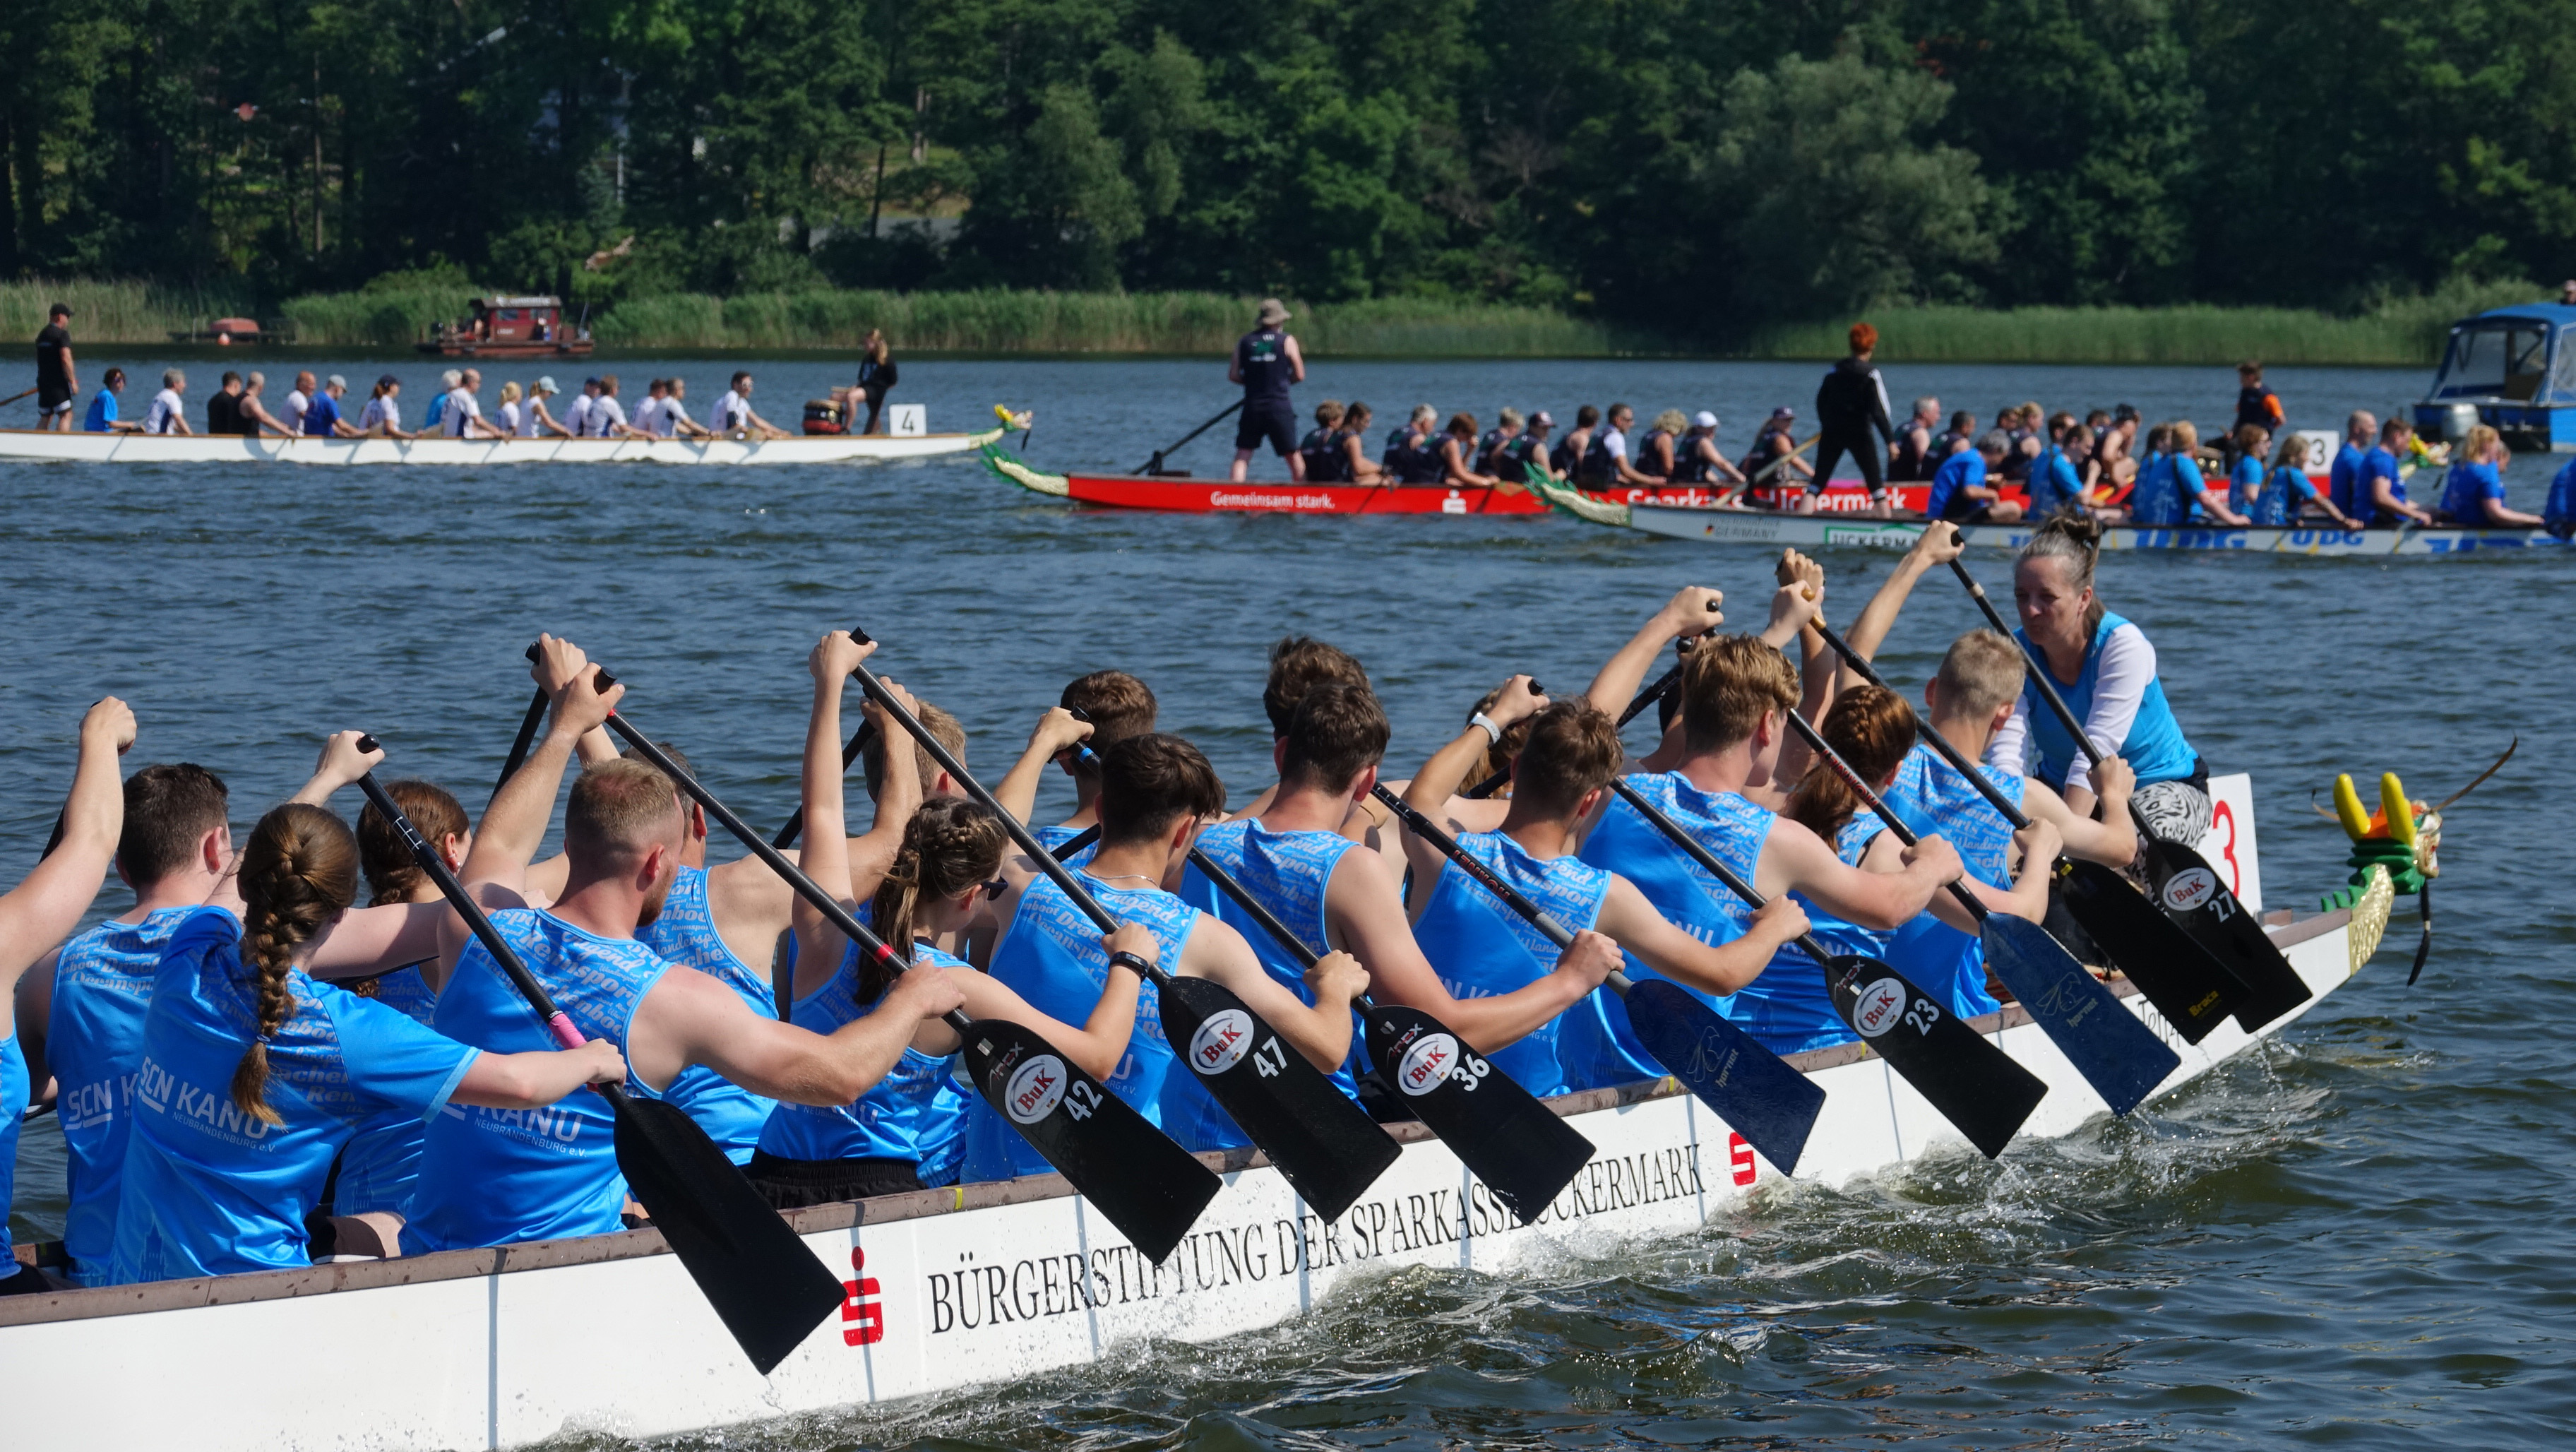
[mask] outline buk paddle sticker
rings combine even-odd
[[[2192,867],[2178,873],[2168,880],[2161,891],[2162,901],[2169,910],[2177,913],[2188,912],[2208,904],[2218,896],[2219,883],[2215,873],[2207,867]]]
[[[1409,1097],[1419,1097],[1435,1088],[1461,1066],[1461,1052],[1457,1040],[1448,1033],[1436,1033],[1424,1037],[1408,1048],[1398,1065],[1396,1078],[1399,1089]],[[1462,1085],[1472,1088],[1488,1067],[1479,1061],[1473,1068],[1459,1077]]]
[[[1853,1010],[1854,1025],[1864,1037],[1875,1039],[1899,1022],[1905,1015],[1908,997],[1904,985],[1894,977],[1878,979],[1861,990]]]
[[[1021,1066],[1012,1076],[1005,1090],[1005,1102],[1012,1120],[1023,1125],[1035,1124],[1048,1117],[1062,1100],[1068,1078],[1063,1060],[1051,1055],[1041,1055]]]
[[[1190,1041],[1189,1056],[1195,1069],[1203,1075],[1213,1076],[1232,1068],[1249,1050],[1254,1036],[1252,1020],[1247,1011],[1228,1009],[1213,1015],[1200,1025]]]

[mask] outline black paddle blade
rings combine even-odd
[[[804,1243],[694,1121],[669,1103],[612,1092],[608,1096],[616,1109],[615,1154],[628,1186],[757,1370],[765,1376],[841,1305],[845,1292],[840,1279]]]
[[[1856,955],[1835,956],[1826,969],[1832,1001],[1855,1032],[1989,1159],[1997,1158],[2048,1090],[2044,1083],[1882,961]]]
[[[1985,964],[2117,1115],[2126,1115],[2180,1065],[2178,1055],[2038,925],[2016,917],[1992,913],[1981,928]]]
[[[2198,1043],[2250,996],[2244,982],[2186,930],[2183,924],[2141,893],[2114,869],[2079,859],[2052,885],[2061,903],[2101,950],[2105,964],[2125,974],[2188,1043]]]
[[[1400,1154],[1400,1147],[1357,1105],[1225,987],[1203,978],[1167,978],[1159,985],[1163,1032],[1177,1055],[1257,1147],[1263,1150],[1320,1219],[1336,1220]]]
[[[1031,1030],[1003,1021],[979,1020],[963,1036],[969,1073],[988,1102],[1152,1263],[1162,1263],[1223,1185],[1218,1176]]]
[[[1517,1082],[1496,1071],[1428,1013],[1399,1005],[1368,1005],[1361,1014],[1368,1046],[1380,1076],[1406,1106],[1454,1152],[1476,1178],[1525,1225],[1532,1224],[1589,1160],[1596,1146]]]
[[[1624,996],[1625,1011],[1641,1044],[1680,1082],[1785,1175],[1793,1173],[1827,1096],[1822,1088],[1696,998],[1669,982],[1650,978],[1631,984]]]
[[[2191,848],[2150,837],[2144,861],[2151,894],[2199,944],[2246,985],[2249,996],[2234,1009],[2238,1023],[2250,1034],[2309,1000],[2314,995],[2256,921],[2208,864]]]

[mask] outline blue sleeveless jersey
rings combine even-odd
[[[1413,929],[1418,942],[1449,994],[1460,999],[1505,996],[1551,973],[1560,951],[1548,938],[1455,864],[1446,864],[1434,885],[1431,898]],[[1501,832],[1460,834],[1458,845],[1571,931],[1590,929],[1596,922],[1614,874],[1575,857],[1538,860]],[[1536,1096],[1565,1093],[1569,1082],[1559,1053],[1566,1023],[1579,1017],[1597,1017],[1599,1011],[1590,998],[1487,1058]]]
[[[1774,1053],[1785,1054],[1833,1046],[1857,1038],[1833,1006],[1823,969],[1795,943],[1784,944],[1755,980],[1718,1005],[1719,1011]],[[1859,927],[1830,914],[1800,892],[1791,894],[1810,916],[1812,934],[1832,954],[1860,954],[1884,959],[1891,934]],[[1864,812],[1838,830],[1834,845],[1838,858],[1856,867],[1871,842],[1884,828],[1875,817]]]
[[[732,952],[713,923],[705,869],[681,866],[659,914],[651,924],[639,928],[636,939],[667,962],[696,969],[731,987],[759,1017],[776,1017],[774,987]],[[736,1164],[747,1164],[777,1103],[734,1084],[704,1065],[692,1065],[684,1069],[663,1094],[665,1099],[695,1120]]]
[[[614,1116],[605,1099],[584,1089],[550,1106],[523,1111],[449,1105],[433,1118],[403,1239],[404,1254],[617,1232],[627,1192],[613,1153]],[[641,1001],[671,966],[637,940],[604,938],[545,913],[519,908],[490,915],[498,932],[586,1039],[605,1039],[627,1054],[632,1021]],[[479,940],[469,944],[439,999],[435,1027],[450,1038],[496,1052],[555,1050],[561,1046]],[[629,1073],[625,1088],[641,1097],[662,1097]]]
[[[14,1172],[25,1109],[33,1096],[29,1070],[19,1041],[14,1033],[0,1041],[0,1205],[14,1204]],[[12,1256],[12,1245],[4,1211],[0,1211],[0,1259]]]
[[[907,1045],[897,1066],[853,1103],[823,1107],[780,1102],[761,1133],[758,1147],[771,1156],[796,1160],[883,1159],[910,1162],[924,1186],[954,1183],[960,1170],[964,1113],[973,1095],[951,1080],[958,1055],[933,1057]],[[838,972],[825,986],[792,1006],[792,1023],[826,1036],[872,1012],[877,1000],[860,998],[860,958],[855,945],[845,950]],[[925,943],[915,944],[915,961],[962,969],[972,966]]]
[[[1329,830],[1273,832],[1251,818],[1207,828],[1198,836],[1196,845],[1316,953],[1329,950],[1324,901],[1331,876],[1345,854],[1359,845]],[[1309,1005],[1314,1001],[1299,964],[1270,933],[1194,867],[1186,869],[1180,896],[1206,914],[1234,925],[1249,943],[1268,974]],[[1226,1148],[1250,1142],[1195,1078],[1175,1074],[1166,1093],[1166,1128],[1178,1142],[1192,1149]],[[1361,1046],[1355,1041],[1351,1054],[1329,1077],[1344,1094],[1356,1097],[1355,1069]]]
[[[2191,778],[2199,760],[2168,706],[2160,678],[2149,683],[2125,739],[2114,748],[2135,772],[2137,785]],[[2030,734],[2037,747],[2040,779],[2062,786],[2082,750],[2039,695],[2037,685],[2026,678],[2023,698]],[[2131,622],[2107,611],[2095,632],[2075,683],[2050,680],[2078,723],[2089,720],[2103,646],[2113,631]],[[2025,630],[2015,630],[2015,637],[2033,671],[2046,668],[2032,650]]]
[[[2250,518],[2257,525],[2286,526],[2297,523],[2300,507],[2317,493],[2315,486],[2298,468],[2284,465],[2273,471],[2261,494],[2256,497]]]
[[[2009,889],[2010,824],[1956,770],[1919,744],[1909,753],[1885,798],[1917,836],[1939,834],[1958,851],[1970,876],[1998,889]],[[1981,939],[1946,925],[1927,911],[1900,928],[1888,946],[1887,960],[1926,993],[1945,1002],[1956,1016],[1969,1017],[1995,1012],[2000,1006],[1987,989]],[[2025,779],[2016,773],[1985,765],[1981,771],[2016,808],[2023,802]]]
[[[389,1112],[429,1119],[445,1106],[478,1054],[393,1011],[291,970],[292,1014],[269,1043],[266,1101],[285,1122],[273,1127],[234,1107],[229,1086],[240,1058],[257,1033],[257,978],[240,957],[241,925],[228,911],[194,909],[173,931],[156,974],[133,1091],[135,1111],[109,1275],[114,1284],[309,1265],[303,1217],[316,1204],[335,1153],[359,1126]]]
[[[74,1280],[89,1286],[107,1285],[133,1108],[134,1074],[142,1059],[144,1024],[154,978],[170,936],[195,907],[158,909],[137,923],[105,921],[65,942],[57,961],[45,1055],[58,1087],[58,1115],[67,1150],[69,1201],[64,1238]]]
[[[349,1215],[372,1211],[402,1213],[413,1195],[427,1125],[417,1116],[395,1113],[381,1117],[360,1130],[342,1149],[333,1198],[333,1213]],[[433,1025],[436,999],[417,965],[408,965],[377,977],[372,1000],[426,1027]]]
[[[1750,914],[1745,905],[1625,801],[1615,797],[1584,845],[1582,860],[1614,872],[1635,884],[1661,915],[1707,945],[1720,945],[1745,935]],[[1627,776],[1626,783],[1733,871],[1750,883],[1775,816],[1735,792],[1705,793],[1678,773]],[[1626,1019],[1624,1006],[1605,988],[1595,992],[1599,1012],[1571,1019],[1560,1051],[1573,1089],[1588,1089],[1663,1077],[1667,1071],[1646,1052]],[[1625,954],[1625,972],[1633,981],[1664,977],[1633,954]],[[1676,986],[1722,1011],[1723,1000],[1678,981]]]
[[[1107,955],[1101,944],[1102,933],[1051,879],[1041,877],[1025,888],[1013,922],[993,951],[989,972],[1044,1015],[1076,1026],[1087,1021],[1107,980]],[[1152,1123],[1162,1126],[1166,1081],[1176,1073],[1184,1074],[1163,1034],[1158,989],[1150,981],[1142,986],[1128,1049],[1106,1086]],[[1180,898],[1157,889],[1119,889],[1086,874],[1085,887],[1115,920],[1145,925],[1156,936],[1161,964],[1176,969],[1199,914]],[[964,1180],[982,1181],[1053,1172],[1043,1157],[978,1096],[967,1110]]]

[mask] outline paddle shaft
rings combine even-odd
[[[1918,734],[1999,813],[2016,832],[2027,829],[2031,821],[1985,774],[1927,721],[1918,721]],[[1840,635],[1818,622],[1812,622],[1826,643],[1868,683],[1886,690],[1894,690]]]
[[[32,387],[4,399],[0,399],[0,406],[5,406],[27,397],[39,391],[39,387]]]
[[[1155,451],[1146,465],[1133,472],[1138,475],[1149,475],[1160,472],[1162,462],[1169,453],[1175,452],[1218,423],[1242,409],[1244,405],[1243,401],[1238,400],[1185,435],[1167,448]]]
[[[783,850],[795,845],[801,835],[804,819],[804,812],[801,803],[772,840],[772,847]],[[862,753],[867,742],[874,733],[874,723],[863,721],[854,732],[845,746],[841,760],[845,771]]]
[[[2023,645],[2031,664],[2029,678],[2061,724],[2094,768],[2105,760],[2054,685],[2045,654],[2034,642]],[[1959,560],[1952,559],[1949,566],[1994,629],[2009,640],[2013,633],[1982,587]],[[2142,838],[2154,835],[2133,795],[2128,804],[2132,821]]]
[[[1189,861],[1233,902],[1245,910],[1302,968],[1312,969],[1319,960],[1319,955],[1228,872],[1194,845],[1189,851]]]
[[[1786,713],[1791,726],[1842,780],[1901,843],[1910,848],[1918,844],[1919,838],[1885,803],[1852,766],[1794,708]],[[1989,914],[1986,906],[1955,879],[1944,885],[1974,920],[1983,923]]]
[[[1802,443],[1797,444],[1790,452],[1766,465],[1746,481],[1747,489],[1757,485],[1815,444],[1822,437],[1820,432]]]
[[[1616,778],[1610,783],[1612,790],[1736,896],[1757,911],[1768,903],[1769,899],[1635,791],[1624,779]],[[1808,931],[1793,941],[1821,967],[1829,968],[1833,954]]]

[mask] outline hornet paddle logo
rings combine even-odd
[[[1226,1009],[1206,1019],[1192,1036],[1188,1054],[1193,1066],[1202,1076],[1213,1077],[1233,1067],[1250,1050],[1254,1024],[1249,1014],[1241,1009]]]

